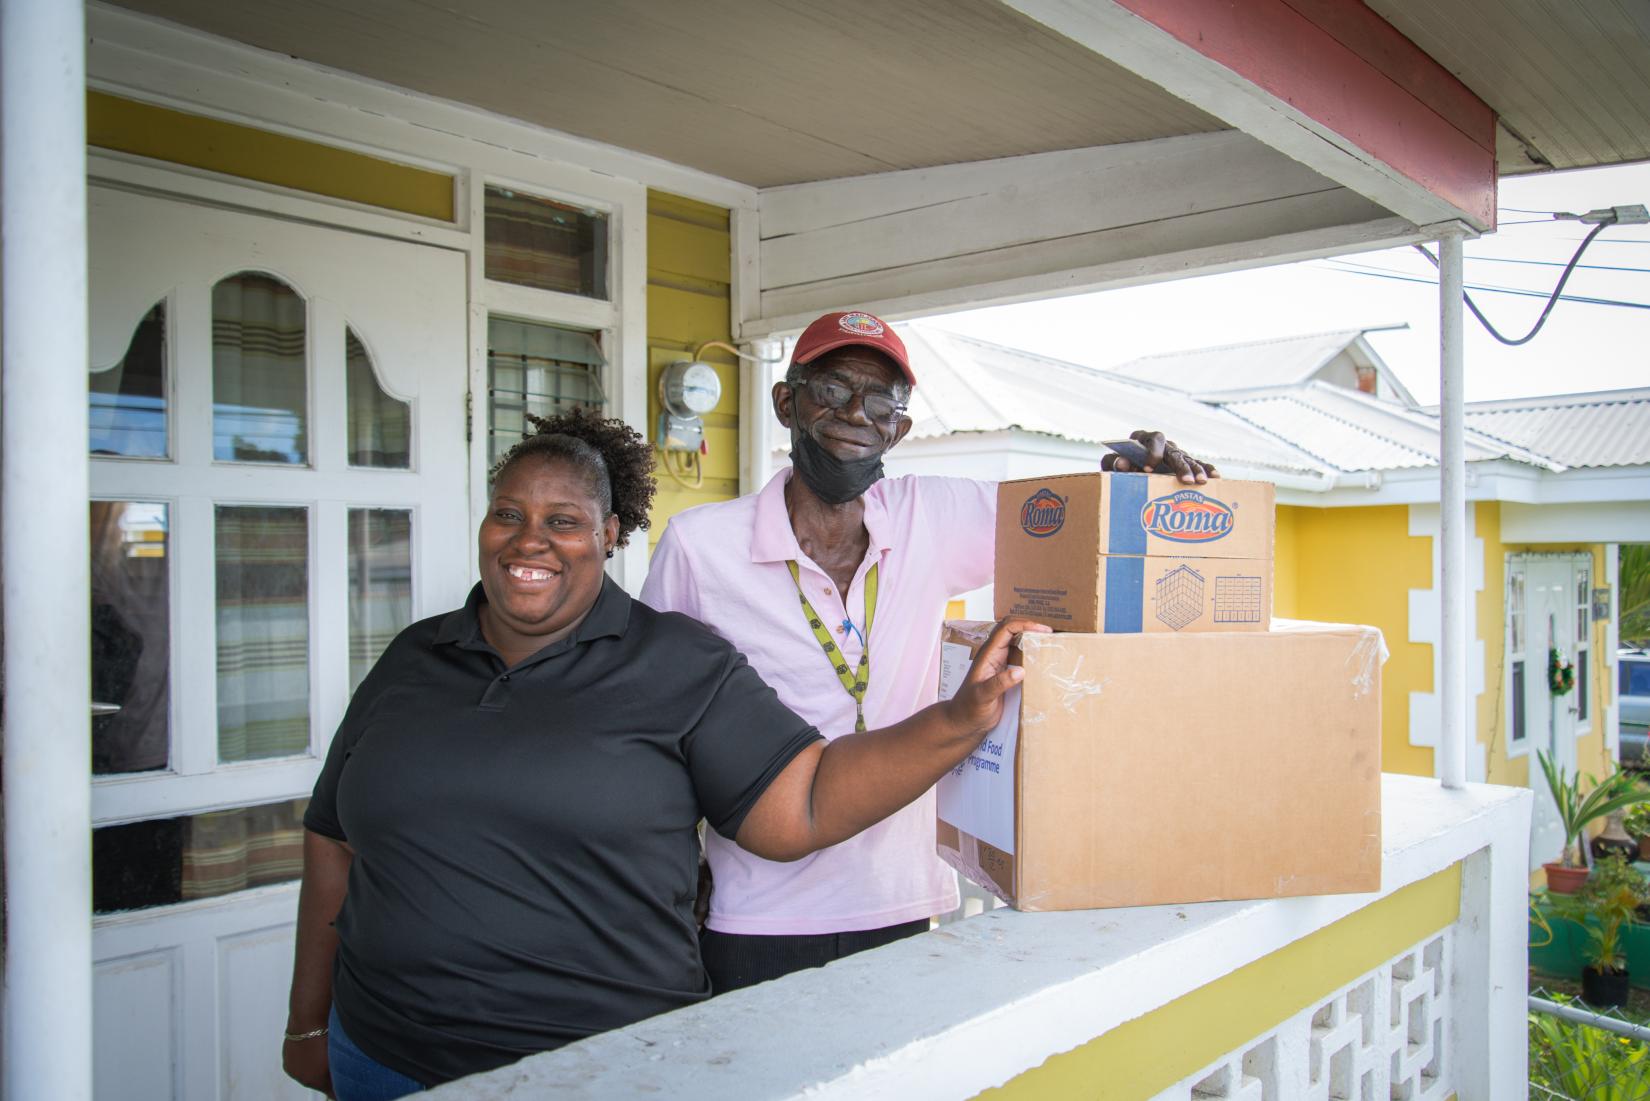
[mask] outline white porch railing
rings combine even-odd
[[[1527,790],[1473,785],[1451,791],[1428,779],[1387,775],[1383,787],[1385,880],[1379,894],[1043,914],[991,910],[905,942],[650,1020],[433,1091],[431,1099],[606,1098],[653,1095],[677,1098],[963,1098],[1000,1085],[1006,1096],[1202,1099],[1358,1097],[1516,1101],[1525,1097],[1526,854],[1531,796]]]

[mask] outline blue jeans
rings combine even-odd
[[[427,1089],[424,1085],[380,1063],[362,1051],[347,1035],[334,1008],[329,1014],[328,1059],[334,1091],[339,1101],[391,1101]]]

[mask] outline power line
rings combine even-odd
[[[1523,345],[1534,339],[1545,324],[1586,249],[1598,235],[1621,218],[1621,207],[1608,212],[1593,212],[1581,218],[1591,218],[1593,214],[1609,213],[1608,221],[1601,218],[1584,238],[1564,268],[1535,323],[1523,337],[1511,338],[1501,333],[1478,307],[1470,295],[1463,293],[1463,302],[1494,339],[1507,346],[1515,347]],[[1442,268],[1437,258],[1422,244],[1417,243],[1413,246],[1436,267]]]
[[[1516,258],[1482,257],[1468,256],[1464,258],[1468,262],[1483,262],[1553,267],[1561,267],[1566,266],[1561,262]],[[1629,273],[1650,274],[1650,268],[1623,266],[1578,264],[1575,269],[1582,270],[1611,271]]]
[[[1388,270],[1350,264],[1345,261],[1330,259],[1325,262],[1342,273],[1413,283],[1436,287],[1438,283],[1436,279],[1398,274]],[[1650,303],[1645,303],[1571,295],[1561,295],[1559,300],[1586,304],[1650,310]],[[1463,289],[1486,293],[1494,293],[1548,299],[1548,293],[1544,292],[1476,284],[1466,284]]]

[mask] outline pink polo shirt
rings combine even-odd
[[[854,669],[863,650],[856,633],[839,629],[844,617],[863,626],[865,574],[878,565],[878,598],[870,641],[870,675],[865,702],[866,724],[872,730],[899,722],[936,699],[942,619],[948,599],[990,582],[994,561],[995,483],[920,475],[882,479],[863,495],[869,548],[844,599],[828,576],[800,550],[783,501],[788,467],[755,495],[689,509],[672,518],[654,553],[640,599],[657,610],[679,611],[698,618],[738,648],[784,703],[831,739],[854,731],[855,707],[805,619],[786,562],[797,561],[803,589]],[[914,803],[849,840],[793,863],[759,859],[712,831],[706,841],[714,882],[708,926],[715,931],[742,934],[822,934],[884,927],[947,912],[959,904],[955,875],[935,854],[935,797],[932,789]]]

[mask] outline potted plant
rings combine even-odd
[[[1636,805],[1627,810],[1624,821],[1624,826],[1628,834],[1638,842],[1640,860],[1650,860],[1650,800]]]
[[[1650,899],[1650,887],[1643,876],[1620,855],[1611,855],[1600,862],[1586,885],[1577,894],[1552,898],[1555,914],[1581,926],[1588,938],[1582,975],[1583,999],[1594,1008],[1616,1007],[1626,1003],[1630,978],[1624,951],[1624,930],[1634,920],[1636,909]]]
[[[1602,781],[1588,777],[1593,786],[1588,792],[1582,793],[1580,775],[1561,770],[1546,753],[1538,751],[1538,758],[1548,786],[1553,796],[1565,837],[1559,861],[1544,864],[1550,891],[1556,894],[1574,893],[1586,880],[1588,872],[1584,860],[1581,843],[1584,830],[1591,823],[1612,813],[1650,800],[1650,793],[1637,787],[1631,775],[1619,770],[1611,773]]]

